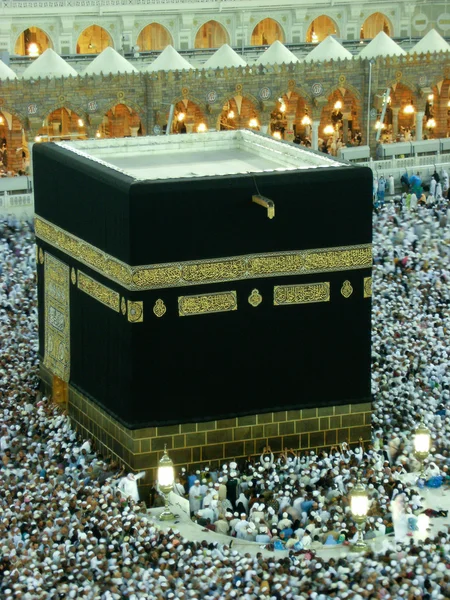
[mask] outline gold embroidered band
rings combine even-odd
[[[233,311],[237,310],[237,295],[235,291],[219,292],[219,293],[185,296],[178,297],[179,316],[184,316]]]
[[[130,266],[58,227],[40,217],[35,217],[36,236],[41,240],[68,254],[78,261],[88,266],[105,277],[118,283],[126,289],[133,291],[137,291],[223,282],[282,276],[343,271],[358,269],[369,269],[372,265],[372,245],[368,244],[342,247],[256,254],[216,259],[138,266]]]
[[[120,294],[100,283],[81,271],[78,271],[78,289],[79,289],[116,312],[120,312]]]
[[[274,286],[274,305],[285,305],[300,304],[322,302],[326,302],[330,301],[330,282],[319,282],[321,283],[304,284],[285,286]]]
[[[70,267],[46,252],[45,257],[44,287],[45,307],[45,342],[44,365],[55,375],[64,381],[69,381],[70,374]]]

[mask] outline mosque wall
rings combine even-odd
[[[243,97],[251,102],[244,105],[245,110],[252,110],[257,114],[259,126],[267,126],[280,96],[293,91],[303,99],[312,119],[324,127],[328,122],[331,96],[337,92],[350,99],[349,103],[357,113],[354,117],[366,141],[369,108],[369,140],[373,151],[375,147],[375,124],[379,111],[379,99],[386,88],[402,84],[407,90],[417,110],[425,112],[427,95],[434,89],[437,121],[436,137],[445,137],[447,133],[448,86],[441,83],[450,78],[449,57],[444,53],[434,55],[409,56],[377,59],[372,66],[371,98],[368,97],[370,63],[358,59],[307,64],[303,63],[266,67],[260,66],[214,70],[199,70],[183,72],[167,72],[90,76],[61,79],[3,81],[0,91],[0,110],[7,110],[17,117],[25,131],[29,142],[38,135],[44,121],[51,112],[62,107],[72,110],[85,122],[86,137],[94,137],[102,124],[106,113],[118,104],[125,105],[135,112],[142,124],[141,132],[155,133],[161,131],[167,122],[170,104],[189,100],[204,115],[208,129],[215,129],[224,106],[230,98]],[[116,128],[102,133],[107,137],[127,135],[131,132]],[[247,114],[243,113],[241,122],[246,126]]]

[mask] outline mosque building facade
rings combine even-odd
[[[403,130],[424,137],[447,138],[449,129],[449,94],[450,74],[448,46],[444,40],[450,29],[450,16],[442,4],[431,2],[387,2],[378,13],[368,2],[318,3],[288,1],[275,11],[268,3],[199,0],[190,2],[137,0],[94,0],[6,1],[2,4],[0,24],[0,56],[14,74],[0,74],[0,136],[8,146],[8,169],[20,171],[27,142],[94,137],[120,137],[163,133],[168,126],[174,133],[243,128],[259,129],[291,141],[297,136],[311,138],[313,147],[339,121],[344,143],[351,141],[357,131],[362,144],[368,144],[375,154],[376,128],[382,115],[383,94],[389,89],[389,102],[382,125],[390,130],[393,142]],[[213,53],[227,43],[241,62],[224,63],[216,68],[207,68]],[[169,46],[177,57],[189,61],[189,68],[177,66],[169,60],[161,69],[151,68],[152,62]],[[110,57],[95,69],[89,66],[107,48],[128,66],[108,67],[116,59]],[[415,44],[432,30],[443,44],[414,51]],[[370,40],[380,35],[395,47],[370,54]],[[53,62],[60,58],[63,64],[39,71],[38,61],[51,51]],[[288,54],[271,62],[262,58],[276,43]],[[308,55],[332,38],[339,53],[323,49],[317,59]],[[168,125],[170,105],[174,105],[173,121]]]

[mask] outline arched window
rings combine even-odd
[[[110,138],[133,137],[139,136],[144,134],[142,123],[140,117],[136,111],[124,104],[117,104],[108,111],[104,117],[102,123],[99,127],[96,133],[96,137],[101,138]]]
[[[53,47],[51,40],[44,31],[36,27],[32,26],[21,33],[16,42],[14,52],[17,55],[27,56],[32,56],[36,57],[43,53],[47,49]]]
[[[81,139],[87,138],[86,126],[83,118],[72,110],[65,107],[62,107],[55,110],[44,119],[43,124],[38,133],[36,141],[43,141],[41,142],[62,140]]]
[[[228,35],[224,27],[219,23],[217,21],[211,20],[201,26],[196,35],[194,46],[196,48],[218,48],[229,41],[228,39]]]
[[[360,39],[373,39],[380,31],[384,31],[387,35],[392,36],[394,31],[390,22],[385,15],[379,12],[376,12],[368,17],[364,22],[361,28],[360,35]]]
[[[142,29],[137,39],[137,45],[141,51],[162,50],[167,46],[174,44],[171,36],[167,29],[158,23],[151,23]]]
[[[339,32],[336,23],[329,17],[325,15],[321,15],[314,20],[309,27],[307,32],[306,41],[309,42],[316,43],[320,42],[330,35],[334,35],[335,34],[339,36]]]
[[[259,22],[253,30],[251,38],[251,46],[269,45],[278,40],[284,43],[284,36],[282,28],[274,19],[266,18]]]
[[[99,54],[106,48],[113,45],[112,39],[109,33],[103,28],[97,25],[92,25],[85,29],[80,35],[77,41],[77,45],[76,50],[77,54]]]

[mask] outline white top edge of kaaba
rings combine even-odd
[[[257,173],[282,172],[323,168],[343,167],[349,165],[323,154],[313,152],[303,147],[274,139],[270,136],[247,130],[125,138],[81,140],[55,143],[60,147],[128,176],[138,181],[178,179]]]

